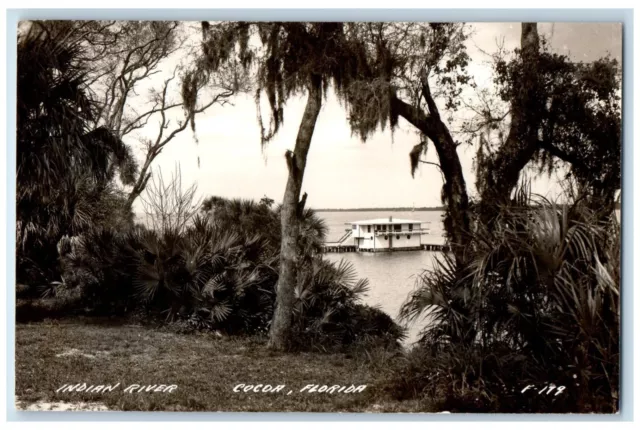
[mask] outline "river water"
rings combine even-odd
[[[368,278],[370,290],[364,298],[365,303],[372,306],[376,306],[397,320],[399,310],[415,286],[416,278],[422,271],[433,267],[433,260],[441,253],[430,251],[402,251],[400,252],[365,253],[354,252],[344,253],[329,253],[325,256],[332,261],[343,259],[352,263],[360,277]],[[430,233],[422,236],[422,243],[443,243],[443,229],[441,219],[442,211],[356,211],[354,212],[318,212],[317,214],[325,220],[329,230],[327,237],[328,242],[338,240],[350,226],[350,222],[371,219],[392,217],[421,221],[423,228],[429,227]],[[416,341],[420,330],[424,325],[426,321],[421,321],[408,327],[406,344]]]
[[[370,289],[364,300],[366,304],[378,307],[396,320],[401,306],[415,287],[416,278],[423,270],[433,268],[434,259],[442,253],[430,251],[404,251],[400,252],[362,253],[355,252],[343,253],[327,253],[325,257],[332,261],[346,260],[352,263],[360,277],[368,278]],[[355,211],[353,212],[318,212],[318,215],[324,219],[329,229],[327,240],[329,242],[338,240],[350,226],[351,222],[370,219],[392,217],[423,221],[422,228],[429,227],[430,233],[422,236],[422,243],[443,243],[442,211],[389,211],[385,212],[377,211]],[[410,344],[417,340],[420,330],[427,322],[423,320],[415,323],[407,328],[407,338],[405,344]],[[616,210],[616,215],[620,221],[620,211]]]

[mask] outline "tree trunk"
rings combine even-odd
[[[520,172],[531,159],[539,148],[537,112],[542,112],[541,99],[537,76],[539,48],[539,39],[536,23],[523,23],[521,41],[523,72],[512,100],[511,127],[507,141],[487,163],[484,171],[479,171],[477,175],[483,175],[483,189],[479,190],[481,197],[481,219],[486,220],[494,215],[499,204],[506,201],[517,184]],[[440,166],[445,178],[443,189],[443,201],[448,209],[444,223],[457,263],[464,263],[464,248],[468,242],[470,230],[469,201],[464,178],[456,146],[447,126],[442,121],[430,91],[426,75],[421,76],[423,91],[429,110],[428,114],[396,97],[392,97],[392,110],[417,128],[433,142],[438,154]]]
[[[521,172],[540,147],[538,132],[540,123],[538,117],[544,107],[544,100],[538,77],[539,39],[536,23],[522,23],[521,45],[522,65],[522,73],[518,81],[514,83],[514,95],[511,101],[511,125],[505,144],[499,148],[497,153],[489,159],[483,171],[478,171],[478,175],[483,175],[483,189],[479,190],[481,198],[481,219],[487,223],[496,213],[499,205],[507,203],[513,190],[517,186]]]
[[[291,341],[291,330],[293,319],[293,311],[295,300],[294,292],[297,284],[299,223],[301,218],[301,207],[300,196],[307,157],[316,122],[322,104],[321,82],[319,77],[313,76],[308,86],[308,99],[298,132],[294,152],[289,151],[285,154],[288,170],[288,176],[281,213],[281,228],[282,234],[280,260],[280,269],[276,299],[276,306],[271,325],[268,347],[275,350],[285,350],[289,348]]]
[[[128,196],[126,201],[124,205],[125,214],[132,210],[132,206],[135,201],[142,193],[146,187],[147,183],[151,176],[151,173],[147,172],[149,166],[145,166],[140,173],[137,180]]]
[[[432,107],[432,112],[429,116],[421,110],[393,96],[392,101],[392,109],[427,136],[434,143],[439,159],[440,167],[445,179],[443,187],[443,201],[446,207],[446,214],[444,222],[444,226],[457,263],[461,265],[464,261],[464,249],[467,244],[470,230],[469,201],[462,169],[459,157],[457,153],[457,147],[447,127],[440,119],[436,112],[435,107]]]

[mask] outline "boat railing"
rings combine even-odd
[[[398,231],[396,230],[376,230],[375,233],[378,236],[383,235],[396,234],[400,235],[409,234],[420,233],[418,234],[429,233],[431,229],[425,228],[421,228],[419,229],[415,229],[409,230],[407,229]]]
[[[432,231],[428,228],[421,228],[415,229],[410,230],[406,229],[398,231],[392,230],[377,230],[369,232],[361,232],[358,236],[354,235],[354,237],[364,237],[373,234],[377,236],[380,236],[392,234],[398,235],[417,234],[428,234]]]

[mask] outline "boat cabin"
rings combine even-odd
[[[351,233],[350,237],[353,238],[356,251],[368,251],[372,252],[385,251],[410,250],[418,250],[422,248],[422,234],[428,233],[428,229],[422,228],[422,221],[406,219],[395,219],[391,216],[388,218],[382,218],[358,221],[354,221],[346,224],[351,225]]]

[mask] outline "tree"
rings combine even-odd
[[[106,217],[119,197],[112,186],[117,170],[123,183],[131,183],[135,174],[135,163],[123,142],[104,127],[95,127],[97,106],[88,88],[88,68],[83,58],[86,53],[83,46],[72,36],[74,29],[70,22],[32,22],[18,38],[17,114],[17,234],[19,263],[36,266],[43,276],[35,276],[42,282],[52,277],[57,255],[55,247],[61,236],[74,234]],[[19,266],[18,277],[24,275]]]
[[[196,115],[204,112],[215,104],[225,104],[228,98],[234,94],[236,84],[227,80],[225,74],[220,74],[215,81],[210,81],[208,87],[211,91],[206,93],[202,87],[193,86],[194,109],[184,112],[184,118],[180,119],[179,110],[183,103],[172,95],[182,92],[178,77],[184,73],[184,64],[192,61],[189,34],[183,31],[184,24],[176,21],[72,21],[73,35],[86,48],[85,61],[90,62],[90,85],[99,107],[95,120],[96,126],[100,125],[110,130],[122,140],[141,145],[144,156],[134,181],[130,185],[125,205],[125,210],[130,210],[135,200],[142,194],[152,176],[152,164],[166,146],[192,123]],[[162,73],[167,64],[174,59],[176,64],[170,73]],[[155,135],[149,133],[152,129],[151,124],[157,121]],[[145,135],[138,134],[144,128]],[[146,96],[138,95],[144,91]]]
[[[266,94],[271,112],[269,128],[265,130],[261,114],[258,115],[261,131],[262,146],[275,136],[284,120],[284,104],[291,96],[306,92],[307,100],[293,151],[288,150],[285,155],[288,171],[288,177],[281,210],[281,227],[280,274],[278,283],[276,308],[270,331],[270,348],[281,350],[289,348],[294,302],[294,291],[297,281],[299,251],[300,219],[304,211],[306,196],[300,197],[307,158],[316,122],[322,103],[323,93],[327,91],[330,81],[337,88],[343,88],[354,74],[345,72],[357,67],[357,60],[345,39],[342,23],[240,23],[203,24],[204,41],[202,62],[185,81],[189,88],[202,82],[226,65],[236,65],[244,70],[254,72],[256,103],[259,110],[262,95]],[[186,103],[189,110],[193,111],[193,105],[187,98]]]
[[[479,170],[481,182],[478,188],[483,201],[506,200],[517,182],[520,172],[528,162],[539,173],[558,171],[567,166],[568,175],[576,178],[584,194],[591,203],[592,208],[608,214],[613,213],[615,192],[620,188],[620,160],[621,140],[620,71],[617,62],[608,58],[603,58],[592,63],[574,63],[567,56],[550,53],[544,40],[534,61],[527,62],[525,52],[518,52],[510,62],[498,56],[495,63],[496,96],[503,102],[509,103],[505,114],[497,115],[489,109],[479,114],[481,122],[493,126],[510,118],[510,131],[505,141],[497,140],[500,151],[496,151],[487,138],[479,148]],[[532,130],[513,131],[524,121]],[[526,97],[522,98],[523,88],[528,88]],[[528,105],[519,99],[529,99]],[[532,70],[536,70],[535,74],[525,74]]]
[[[601,195],[606,194],[605,189],[614,190],[619,182],[620,121],[619,102],[619,82],[615,62],[603,60],[590,65],[571,64],[566,57],[549,54],[541,45],[536,23],[522,23],[521,47],[510,62],[497,61],[496,86],[502,102],[506,105],[503,113],[498,114],[483,106],[478,106],[479,121],[474,124],[475,131],[502,123],[506,138],[501,139],[488,150],[488,138],[480,141],[477,163],[478,205],[481,221],[487,222],[496,215],[499,207],[507,202],[525,166],[534,161],[543,171],[545,166],[553,169],[552,156],[570,163],[572,170],[586,187]],[[471,235],[471,213],[467,189],[457,150],[460,143],[455,140],[438,107],[438,100],[450,114],[464,102],[460,96],[463,85],[473,85],[466,71],[468,60],[464,45],[466,34],[462,25],[427,23],[355,23],[351,35],[365,46],[360,75],[342,96],[349,103],[351,128],[363,137],[388,123],[393,127],[402,116],[424,136],[410,153],[412,175],[432,142],[435,147],[444,181],[442,196],[446,209],[444,224],[457,262],[465,263],[464,249]],[[594,173],[598,159],[605,159],[607,166],[602,173]],[[600,199],[612,203],[612,194]]]
[[[466,70],[469,59],[464,46],[467,36],[464,26],[459,24],[421,23],[357,23],[350,25],[349,37],[353,39],[353,43],[362,47],[358,75],[352,84],[339,94],[348,106],[352,129],[364,139],[380,126],[384,128],[388,123],[393,128],[397,123],[398,117],[402,117],[415,127],[422,136],[421,142],[411,151],[412,175],[417,167],[421,155],[427,151],[429,142],[433,143],[439,158],[439,168],[445,178],[441,195],[446,208],[444,225],[457,261],[463,261],[464,248],[470,230],[469,203],[466,185],[457,151],[458,143],[454,139],[435,101],[441,99],[448,110],[455,110],[460,104],[461,86],[471,82]]]
[[[544,108],[543,90],[540,70],[540,42],[536,23],[522,23],[521,44],[519,56],[518,72],[512,82],[512,91],[508,98],[510,105],[510,128],[505,142],[493,156],[485,161],[480,174],[484,176],[484,186],[480,191],[480,198],[485,206],[485,212],[494,213],[487,205],[497,206],[506,203],[518,182],[520,172],[532,158],[538,148],[538,133],[540,125],[540,114]]]
[[[462,391],[448,390],[446,398],[468,408],[501,399],[489,409],[509,408],[532,412],[556,410],[571,411],[617,410],[619,359],[619,226],[612,218],[614,196],[620,185],[620,127],[619,76],[616,63],[606,58],[590,64],[572,63],[564,56],[549,53],[537,33],[536,24],[523,23],[521,45],[510,60],[496,58],[495,92],[484,93],[475,107],[476,119],[465,127],[472,139],[480,138],[476,168],[478,195],[476,218],[462,262],[445,255],[434,270],[425,272],[418,280],[418,287],[402,308],[401,316],[411,320],[429,313],[430,324],[424,329],[423,344],[428,353],[421,361],[425,371],[422,382],[430,386],[421,393],[431,396],[453,381],[464,380]],[[586,195],[567,195],[561,205],[530,197],[530,191],[517,187],[526,165],[541,173],[567,167],[568,175]],[[537,399],[522,409],[522,398],[511,399],[504,388],[515,373],[520,381],[550,380],[571,382],[565,402],[550,404]],[[451,363],[464,363],[463,370]]]

